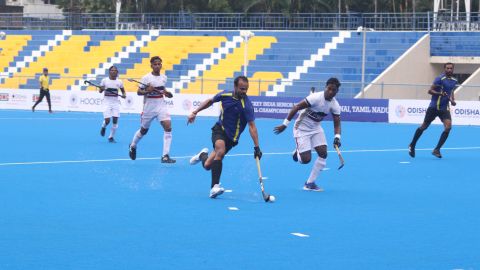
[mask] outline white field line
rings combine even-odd
[[[0,166],[9,166],[32,165],[55,164],[87,163],[98,163],[107,162],[128,161],[131,159],[127,158],[118,158],[116,159],[102,159],[80,160],[47,161],[20,162],[10,162],[0,163]],[[375,149],[345,150],[341,152],[346,153],[354,153],[377,152],[394,152],[403,151],[408,152],[408,148],[398,149]],[[475,146],[471,147],[447,147],[441,149],[443,150],[479,150],[480,147]],[[291,155],[293,152],[274,152],[272,153],[263,153],[263,155]],[[230,157],[251,156],[254,154],[252,152],[247,154],[240,154],[226,155]],[[150,157],[148,158],[138,158],[135,160],[160,160],[162,157]],[[171,158],[180,159],[190,159],[194,154],[190,156],[176,156]],[[431,151],[431,148],[427,148],[419,149],[417,147],[416,151]],[[327,151],[334,153],[337,151]]]

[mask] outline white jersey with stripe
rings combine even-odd
[[[165,103],[163,94],[155,91],[154,92],[148,93],[144,96],[144,107],[143,112],[156,112],[164,110],[167,108],[167,104]],[[160,87],[165,87],[167,80],[167,76],[161,74],[157,76],[152,74],[153,73],[149,73],[143,77],[141,81],[144,85],[140,85],[141,90],[146,88],[145,85],[149,85],[155,88],[160,91]]]
[[[118,95],[122,95],[121,94],[120,88],[124,88],[123,82],[121,80],[117,78],[113,80],[108,77],[104,78],[99,85],[105,88],[104,95],[104,102],[118,102]]]
[[[309,107],[302,111],[297,119],[296,119],[294,127],[294,136],[297,137],[323,132],[323,130],[320,125],[322,120],[330,113],[334,115],[340,115],[340,106],[337,100],[333,97],[331,101],[326,100],[324,95],[324,91],[320,92],[313,93],[306,97],[305,100],[309,105]]]

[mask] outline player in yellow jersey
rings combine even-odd
[[[43,73],[40,77],[39,79],[40,87],[40,94],[39,98],[32,108],[32,112],[36,111],[35,110],[35,108],[41,101],[42,103],[43,98],[46,97],[49,109],[49,113],[52,113],[51,104],[50,94],[49,90],[50,78],[48,74],[48,70],[47,68],[43,68]]]

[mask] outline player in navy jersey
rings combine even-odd
[[[120,114],[120,102],[118,97],[126,98],[124,86],[122,81],[118,77],[118,70],[116,66],[111,66],[109,69],[109,77],[102,80],[100,84],[100,88],[99,92],[104,94],[103,105],[104,103],[105,109],[103,114],[104,120],[102,124],[100,132],[101,136],[105,136],[106,128],[110,122],[111,117],[113,122],[108,139],[109,142],[115,142],[114,136],[116,131],[118,127],[118,121]],[[121,91],[121,95],[119,94],[119,90]]]
[[[456,104],[454,96],[454,91],[458,83],[457,79],[453,77],[454,64],[449,62],[449,63],[444,64],[444,73],[440,74],[434,81],[428,92],[432,97],[423,122],[421,126],[417,129],[409,146],[409,154],[411,157],[415,157],[415,148],[418,140],[422,134],[438,116],[444,125],[444,130],[442,133],[436,146],[432,152],[432,154],[438,158],[442,157],[440,149],[447,139],[452,126],[452,122],[449,103],[454,107]]]
[[[249,128],[249,132],[254,144],[254,158],[262,158],[262,153],[259,146],[258,134],[255,122],[254,111],[253,106],[247,95],[249,85],[248,80],[245,76],[240,76],[234,79],[234,91],[224,91],[217,94],[212,98],[208,99],[201,103],[199,107],[188,116],[188,123],[194,123],[197,113],[209,107],[216,102],[221,102],[221,113],[218,120],[212,128],[212,141],[214,150],[208,155],[208,148],[204,148],[196,155],[191,158],[190,164],[195,164],[201,161],[205,170],[211,170],[211,183],[210,198],[215,198],[224,192],[224,188],[220,186],[220,178],[222,170],[222,162],[224,157],[233,147],[237,145],[241,134],[248,123]]]
[[[327,144],[325,134],[321,124],[324,117],[331,113],[333,117],[334,131],[335,135],[333,145],[338,147],[342,146],[340,141],[341,135],[340,106],[335,97],[339,90],[341,84],[337,78],[331,78],[326,82],[326,86],[324,91],[312,93],[299,103],[294,105],[281,125],[274,127],[274,133],[278,134],[284,131],[297,112],[303,110],[295,122],[293,133],[296,145],[296,148],[293,154],[293,160],[302,164],[307,164],[312,160],[311,151],[316,150],[318,157],[315,161],[309,177],[305,183],[303,189],[310,191],[322,191],[324,190],[315,183],[319,173],[326,167],[327,149]]]

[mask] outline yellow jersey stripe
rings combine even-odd
[[[220,114],[221,112],[220,117],[223,124],[224,111],[223,108],[221,101],[219,105],[220,107]],[[223,130],[223,126],[222,124],[222,128]]]
[[[235,143],[238,139],[240,128],[240,116],[237,121],[236,129],[235,134],[233,140]]]

